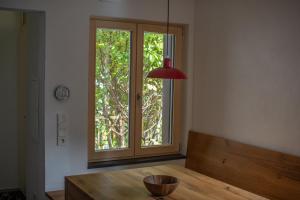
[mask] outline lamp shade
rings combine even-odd
[[[164,61],[164,66],[153,70],[148,73],[147,78],[152,78],[169,79],[187,79],[186,75],[184,73],[177,69],[172,67],[172,62],[170,58],[165,58]]]

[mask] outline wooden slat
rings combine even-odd
[[[277,152],[253,146],[218,137],[194,132],[191,131],[189,135],[188,148],[186,163],[186,167],[201,173],[228,183],[244,189],[271,199],[290,200],[300,200],[300,158],[282,153]]]
[[[102,199],[119,200],[152,200],[159,199],[150,195],[143,184],[143,177],[150,175],[169,175],[177,177],[180,182],[177,189],[170,196],[162,198],[165,200],[267,200],[265,198],[214,179],[178,165],[160,165],[162,166],[149,167],[134,169],[122,170],[111,172],[103,172],[76,176],[66,177],[66,200],[89,200],[93,199],[98,200]],[[76,193],[81,192],[82,194],[74,195],[70,188],[72,187],[76,187]]]
[[[65,200],[65,191],[63,190],[58,190],[60,191],[56,191],[46,192],[47,197],[51,200]]]

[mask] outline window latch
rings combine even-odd
[[[141,100],[141,96],[138,92],[137,97],[137,101],[140,101]]]

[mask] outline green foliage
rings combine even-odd
[[[162,94],[163,84],[162,80],[156,79],[149,79],[143,78],[143,89],[143,120],[142,124],[143,128],[142,139],[142,145],[145,146],[154,145],[158,145],[162,144]],[[163,34],[153,33],[148,32],[144,34],[144,66],[143,70],[144,72],[144,77],[152,70],[158,67],[162,67],[163,55]]]
[[[96,59],[95,116],[95,135],[96,151],[109,149],[128,148],[129,118],[129,100],[130,66],[130,56],[131,39],[130,32],[117,30],[105,29],[97,29],[96,36]],[[163,84],[161,80],[149,79],[144,79],[143,88],[143,124],[142,145],[156,145],[162,143],[162,90]],[[144,76],[151,70],[162,65],[163,55],[163,35],[154,33],[145,33],[144,46]]]

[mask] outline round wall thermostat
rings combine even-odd
[[[54,91],[54,95],[57,100],[60,101],[64,101],[68,100],[70,96],[70,92],[69,88],[65,87],[67,86],[60,85],[56,87]]]

